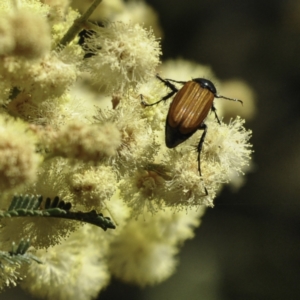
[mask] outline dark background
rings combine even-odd
[[[285,1],[273,0],[187,0],[183,1],[167,0],[148,0],[147,2],[158,12],[164,33],[162,44],[165,59],[179,57],[210,66],[221,81],[237,77],[246,81],[254,89],[257,96],[257,113],[255,118],[245,125],[253,130],[253,136],[255,171],[247,175],[247,183],[236,193],[231,192],[229,188],[225,188],[216,200],[214,208],[208,210],[203,218],[203,222],[196,232],[196,238],[186,243],[179,256],[180,264],[175,275],[165,282],[155,287],[141,289],[114,281],[98,298],[104,300],[128,299],[133,300],[179,300],[183,299],[196,300],[265,300],[300,299],[300,235],[300,183],[299,179],[300,159],[299,119],[300,99],[300,1],[294,0]],[[8,291],[4,299],[10,299]]]

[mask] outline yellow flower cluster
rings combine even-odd
[[[0,2],[0,165],[1,209],[7,209],[15,193],[41,195],[52,198],[56,196],[72,204],[72,209],[83,212],[94,210],[112,219],[116,226],[115,230],[104,231],[94,226],[57,218],[27,217],[0,220],[0,250],[7,250],[12,241],[30,237],[35,254],[44,264],[32,263],[17,270],[1,263],[2,271],[0,289],[23,278],[22,287],[37,297],[45,299],[93,299],[108,283],[112,275],[126,282],[141,286],[157,284],[172,275],[176,268],[178,251],[185,240],[192,238],[206,207],[213,207],[214,199],[225,183],[239,185],[241,176],[249,169],[251,152],[251,131],[244,129],[244,121],[240,116],[219,125],[211,114],[206,119],[208,130],[201,155],[202,179],[198,174],[197,151],[195,147],[199,141],[201,133],[197,132],[189,139],[174,149],[165,147],[165,125],[168,105],[164,103],[149,107],[142,106],[141,97],[149,103],[154,103],[170,92],[155,76],[158,71],[162,77],[185,81],[198,77],[208,77],[222,87],[208,67],[183,60],[160,62],[161,49],[158,34],[162,33],[155,12],[143,2],[103,1],[93,13],[92,19],[107,22],[101,27],[82,18],[73,8],[81,10],[83,14],[94,1],[82,1],[32,0],[6,0]],[[249,92],[245,103],[253,103],[253,94],[248,86],[236,80],[234,85],[224,84],[226,94],[234,96],[234,88]],[[216,101],[219,116],[230,114],[221,99]],[[90,30],[82,42],[77,34],[81,27]],[[254,105],[250,106],[247,117],[252,117]],[[69,38],[74,29],[75,35]]]

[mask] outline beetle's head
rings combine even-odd
[[[191,79],[195,82],[199,84],[201,84],[199,85],[203,88],[209,89],[207,90],[211,91],[215,96],[217,93],[216,89],[213,83],[209,80],[202,78],[194,78],[196,79]]]

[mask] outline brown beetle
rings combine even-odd
[[[202,177],[200,163],[200,155],[207,131],[207,126],[204,122],[210,110],[213,111],[219,124],[221,124],[214,105],[214,98],[222,98],[228,100],[237,101],[243,104],[242,100],[229,98],[217,94],[216,88],[212,82],[203,78],[196,78],[189,81],[178,81],[170,79],[163,79],[158,75],[155,76],[172,90],[172,91],[155,103],[149,104],[142,101],[145,106],[152,106],[166,100],[175,95],[168,112],[165,129],[165,140],[167,148],[173,148],[180,144],[189,138],[198,130],[203,130],[203,132],[197,147],[198,157],[198,167],[199,175]],[[172,82],[183,84],[182,88],[178,90]],[[206,195],[208,194],[206,187],[205,189]]]

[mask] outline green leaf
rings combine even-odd
[[[104,230],[111,229],[115,229],[115,226],[109,217],[104,217],[102,213],[98,213],[94,210],[89,212],[75,211],[71,211],[72,206],[70,202],[66,202],[62,200],[57,196],[52,200],[49,198],[43,201],[43,197],[40,195],[15,195],[12,200],[8,210],[6,211],[0,211],[0,218],[9,217],[33,217],[37,216],[42,217],[52,217],[72,220],[79,221],[91,224],[100,227]]]

